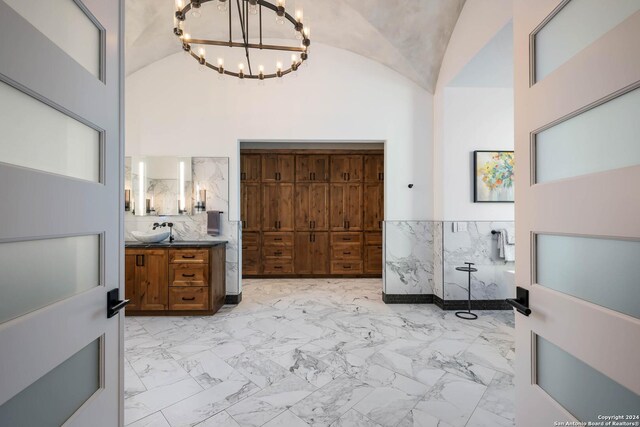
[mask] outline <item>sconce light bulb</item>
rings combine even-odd
[[[175,5],[177,10],[182,10],[184,8],[184,4],[183,0],[176,0]]]
[[[201,47],[200,46],[198,53],[201,58],[205,58],[206,54],[206,52],[205,48]]]

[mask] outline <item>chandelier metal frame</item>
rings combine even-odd
[[[304,61],[308,60],[310,41],[307,31],[302,23],[287,12],[284,6],[273,4],[266,0],[235,0],[241,30],[243,42],[233,42],[233,0],[192,0],[175,12],[176,24],[173,30],[174,34],[181,39],[183,49],[201,65],[216,71],[220,74],[227,75],[243,79],[256,79],[261,80],[282,77],[298,70]],[[193,38],[187,36],[181,27],[181,23],[186,21],[187,14],[190,10],[199,8],[204,4],[212,1],[221,2],[228,2],[229,39],[225,41]],[[293,25],[295,32],[299,32],[302,38],[301,47],[267,44],[263,44],[263,8],[274,12],[279,18],[289,22]],[[223,64],[213,64],[207,61],[206,56],[193,52],[192,44],[203,45],[221,46],[235,48],[244,48],[248,67],[248,74],[242,68],[237,72],[226,70]],[[257,73],[253,73],[250,54],[250,49],[270,50],[299,53],[299,59],[294,59],[288,69],[278,68],[275,73],[265,74],[262,69]],[[259,21],[259,43],[249,43],[249,6],[258,8],[257,17]]]

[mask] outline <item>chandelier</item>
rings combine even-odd
[[[304,61],[308,60],[310,41],[310,32],[309,27],[303,24],[303,15],[301,10],[297,10],[294,18],[285,8],[285,0],[278,0],[273,4],[266,0],[192,0],[186,4],[181,0],[176,0],[176,8],[173,33],[181,40],[183,50],[196,60],[200,65],[216,71],[221,75],[227,75],[243,79],[256,79],[261,80],[282,77],[298,70]],[[192,17],[200,17],[202,5],[212,1],[217,3],[217,9],[224,13],[228,13],[228,40],[216,40],[197,38],[193,38],[182,29],[190,10]],[[300,46],[291,46],[263,43],[263,11],[270,13],[275,13],[277,23],[281,24],[290,23],[297,38],[301,41]],[[237,71],[226,70],[223,58],[218,58],[215,64],[209,62],[204,47],[200,47],[196,52],[191,45],[210,46],[220,46],[233,48],[244,49],[247,65],[246,71],[243,62],[239,63]],[[258,65],[257,73],[253,69],[251,61],[251,51],[256,49],[291,53],[291,64],[283,68],[283,64],[279,60],[275,64],[275,71],[266,73],[263,64]],[[259,40],[250,41],[250,36],[256,38],[250,31],[250,19],[259,26],[258,36]],[[234,37],[242,36],[242,41],[234,41]],[[239,28],[234,28],[234,23],[239,24]]]

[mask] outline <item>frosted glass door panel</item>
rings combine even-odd
[[[2,323],[100,285],[100,237],[97,235],[5,243],[0,243],[0,315],[0,323]]]
[[[20,426],[59,427],[73,415],[94,393],[100,389],[100,364],[101,340],[97,339],[62,363],[18,394],[0,406],[0,426]]]
[[[640,144],[637,139],[640,134],[640,121],[637,116],[640,109],[640,89],[636,89],[541,132],[535,136],[535,170],[536,182],[539,183],[631,166],[640,165]]]
[[[33,0],[2,0],[77,62],[98,78],[100,78],[101,62],[101,31],[74,0],[49,0],[45,1]]]
[[[0,161],[11,164],[95,182],[100,182],[100,132],[78,121],[18,90],[0,81]]]
[[[600,421],[597,415],[637,415],[640,407],[640,396],[629,390],[611,379],[540,336],[536,336],[536,382],[541,388],[576,418],[581,422]]]
[[[640,10],[640,2],[636,0],[570,0],[535,36],[535,81],[540,81],[575,55],[608,32],[634,13]]]
[[[640,276],[638,266],[640,258],[640,241],[618,240],[541,234],[536,236],[536,280],[537,284],[640,319]]]

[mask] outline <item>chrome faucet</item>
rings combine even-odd
[[[153,226],[153,230],[155,230],[158,228],[169,227],[170,229],[170,243],[174,241],[175,240],[173,236],[173,228],[174,224],[170,222],[164,222],[162,223],[154,223]]]

